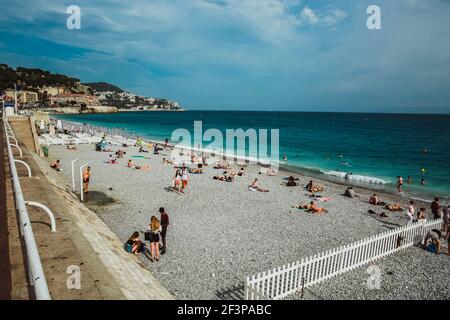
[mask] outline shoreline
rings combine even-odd
[[[278,169],[283,171],[289,175],[299,175],[307,177],[337,184],[344,186],[351,186],[369,191],[397,196],[407,199],[420,201],[428,203],[432,202],[434,197],[439,194],[424,191],[423,193],[414,191],[398,193],[394,184],[388,182],[383,184],[377,183],[368,183],[360,181],[350,180],[346,180],[330,174],[325,174],[326,169],[305,167],[295,164],[289,164],[279,159]],[[270,163],[258,161],[252,158],[235,155],[227,155],[220,152],[215,153],[212,149],[203,149],[199,150],[195,147],[186,147],[178,146],[178,149],[185,150],[196,153],[203,152],[204,155],[209,156],[214,155],[225,158],[229,161],[254,164],[259,165],[263,167],[270,166]],[[89,125],[87,126],[101,132],[105,132],[110,135],[120,136],[135,142],[136,138],[126,134],[123,129],[110,128],[99,126]],[[164,144],[164,141],[157,138],[148,137],[141,137],[144,142],[151,143]],[[58,119],[70,124],[83,129],[83,123]],[[438,195],[442,201],[449,201],[448,197]],[[56,117],[52,119],[58,120]],[[404,187],[408,186],[406,183]]]

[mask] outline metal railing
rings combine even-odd
[[[31,283],[34,287],[35,296],[37,300],[51,300],[46,279],[37,247],[27,209],[15,163],[16,163],[13,154],[8,132],[12,133],[12,130],[4,114],[3,115],[3,119],[9,163],[11,173],[16,206],[19,213],[20,230],[24,239],[28,266],[28,270]]]

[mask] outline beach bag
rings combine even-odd
[[[132,245],[128,243],[125,243],[124,248],[126,252],[131,253],[132,253]]]

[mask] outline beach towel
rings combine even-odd
[[[255,192],[257,191],[257,189],[250,187],[249,186],[249,190]]]

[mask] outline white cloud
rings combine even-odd
[[[299,16],[299,19],[302,25],[316,26],[327,27],[333,27],[346,18],[347,14],[343,10],[337,9],[329,11],[324,14],[320,14],[315,11],[307,6],[304,7]]]

